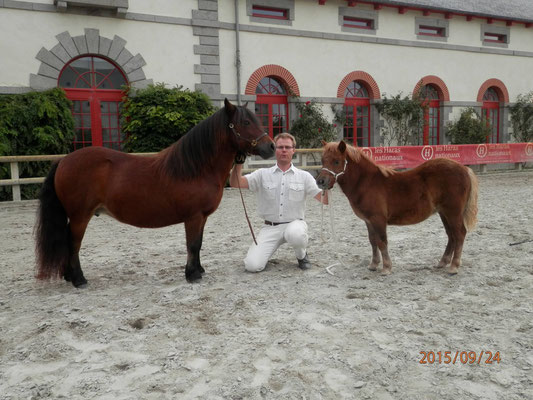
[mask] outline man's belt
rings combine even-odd
[[[286,224],[291,222],[273,222],[266,220],[264,222],[266,225],[275,226],[282,224]]]

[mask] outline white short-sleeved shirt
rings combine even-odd
[[[297,168],[292,165],[285,173],[276,165],[272,167],[259,169],[245,176],[248,182],[249,189],[257,194],[257,212],[261,218],[273,222],[290,222],[297,219],[304,219],[306,196],[315,196],[321,192],[317,185],[315,180],[309,172]]]

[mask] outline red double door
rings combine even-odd
[[[79,89],[66,89],[67,96],[72,102],[72,112],[75,122],[75,138],[73,142],[74,149],[89,146],[103,146],[119,150],[121,149],[123,139],[120,127],[120,107],[123,94],[122,90],[101,90]]]

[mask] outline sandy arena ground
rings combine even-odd
[[[291,251],[284,246],[261,274],[244,273],[242,261],[251,239],[237,189],[226,189],[220,208],[208,219],[201,256],[207,273],[199,284],[188,284],[183,277],[186,257],[183,225],[155,230],[136,229],[103,216],[91,220],[80,257],[89,286],[81,291],[64,282],[36,282],[34,276],[33,229],[36,203],[0,204],[0,399],[336,399],[533,399],[533,170],[519,172],[495,173],[480,176],[479,222],[476,230],[467,236],[460,273],[454,277],[434,268],[446,246],[446,235],[437,215],[414,227],[389,227],[389,252],[393,261],[393,274],[387,277],[366,269],[371,253],[364,223],[355,217],[338,187],[333,192],[333,211],[336,240],[321,241],[321,205],[309,199],[307,211],[311,240],[309,254],[315,268],[300,272]],[[247,191],[244,195],[257,233],[262,223],[255,215],[255,198]],[[325,270],[338,258],[345,264],[332,267],[333,276]],[[326,211],[323,224],[329,229],[329,215]]]

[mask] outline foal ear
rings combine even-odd
[[[226,97],[224,100],[224,104],[226,112],[229,115],[227,116],[231,116],[235,113],[236,109],[236,105],[235,107]]]
[[[346,149],[346,144],[342,139],[339,143],[338,148],[338,150],[342,153],[344,153]]]
[[[321,142],[321,143],[324,148],[327,144],[327,142],[322,139]]]

